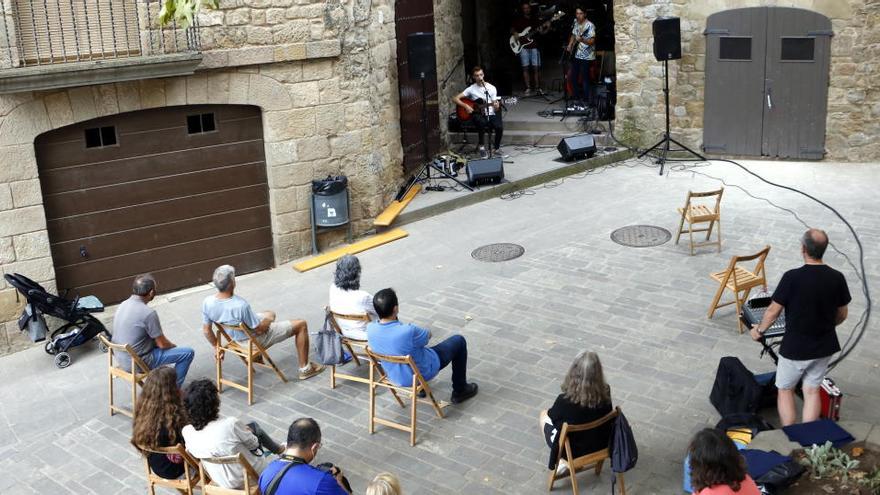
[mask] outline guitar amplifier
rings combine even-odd
[[[831,378],[825,377],[822,382],[820,388],[821,409],[820,414],[820,418],[830,419],[834,421],[839,421],[840,417],[840,411],[842,399],[842,393]]]

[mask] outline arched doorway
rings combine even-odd
[[[782,7],[754,7],[724,11],[712,15],[707,18],[703,149],[710,153],[718,153],[808,159],[820,159],[824,156],[825,130],[830,60],[831,21],[819,13],[801,9]]]
[[[128,298],[132,276],[152,271],[164,291],[207,282],[217,264],[230,263],[242,274],[273,266],[272,239],[260,108],[241,105],[196,105],[152,109],[107,116],[53,130],[36,137],[35,146],[50,243],[58,288],[77,288],[81,294],[95,294],[107,304]]]

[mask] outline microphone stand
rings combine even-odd
[[[494,156],[493,132],[494,128],[490,118],[490,109],[494,107],[494,103],[490,98],[489,92],[487,88],[485,88],[485,81],[484,83],[485,99],[487,103],[482,111],[487,125],[487,130],[486,143],[488,146],[488,157],[491,158]]]

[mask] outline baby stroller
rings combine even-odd
[[[54,363],[59,368],[66,368],[72,361],[68,350],[96,338],[101,332],[110,340],[111,334],[98,319],[90,313],[103,311],[104,306],[96,296],[88,296],[81,298],[77,295],[73,300],[48,293],[44,287],[23,275],[15,273],[3,275],[6,281],[25,297],[27,303],[18,321],[19,328],[23,331],[27,328],[31,340],[35,342],[46,340],[44,350],[49,354],[55,356]],[[49,315],[67,322],[47,335],[48,330],[44,315]],[[99,344],[99,348],[104,352],[108,351],[104,346]]]

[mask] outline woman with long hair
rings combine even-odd
[[[568,468],[564,460],[558,459],[559,449],[559,433],[564,423],[572,424],[583,424],[598,420],[612,411],[610,388],[605,380],[601,363],[597,354],[593,352],[583,351],[576,356],[565,377],[561,387],[562,393],[558,395],[552,407],[548,410],[541,411],[540,420],[546,442],[550,448],[548,469],[556,469],[561,473]],[[576,457],[607,448],[613,422],[609,422],[598,428],[573,435],[569,440],[572,450],[572,454]]]
[[[268,463],[264,451],[279,454],[285,449],[270,439],[255,422],[245,424],[234,417],[219,417],[220,401],[219,393],[213,381],[203,378],[190,382],[186,390],[185,403],[190,422],[181,430],[188,451],[197,458],[222,457],[241,453],[259,475]],[[205,470],[216,483],[225,488],[237,489],[243,487],[245,474],[238,464],[223,464],[205,463]]]
[[[694,495],[760,495],[760,491],[751,477],[747,474],[745,460],[736,447],[734,443],[724,432],[715,429],[707,428],[697,433],[692,440],[688,449],[689,457],[691,482]]]
[[[142,448],[154,449],[160,447],[169,447],[183,442],[181,431],[188,421],[177,384],[177,376],[174,368],[160,367],[150,371],[144,382],[143,389],[137,400],[137,414],[133,422],[132,445],[143,453]],[[176,479],[184,474],[183,460],[180,456],[151,453],[148,455],[148,463],[152,471],[157,475],[167,479]]]
[[[373,305],[373,296],[366,291],[360,289],[361,266],[358,258],[352,255],[345,255],[337,261],[333,284],[330,285],[328,303],[330,310],[336,313],[351,315],[367,314],[371,320],[377,320],[378,316]],[[367,340],[366,331],[367,321],[339,319],[337,321],[344,336],[355,340]]]

